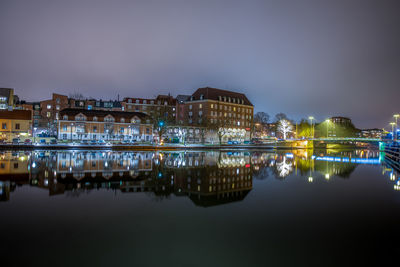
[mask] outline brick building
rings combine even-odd
[[[184,103],[184,108],[179,110],[184,112],[178,115],[179,118],[184,118],[183,124],[191,126],[202,126],[207,128],[210,125],[214,125],[225,130],[222,139],[223,142],[230,141],[243,141],[250,138],[250,131],[253,124],[253,120],[254,108],[252,104],[244,94],[215,88],[206,87],[197,89]],[[218,140],[209,134],[208,134],[207,140]]]

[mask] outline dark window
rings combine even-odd
[[[6,123],[2,123],[2,129],[7,129],[7,124]]]
[[[18,167],[18,163],[14,163],[14,169],[17,169]]]
[[[20,124],[18,122],[15,126],[15,129],[19,130],[20,128]]]

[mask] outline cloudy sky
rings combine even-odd
[[[86,96],[104,99],[115,99],[119,96],[152,97],[158,94],[191,94],[197,87],[211,86],[245,93],[255,106],[255,111],[264,111],[272,115],[281,112],[287,113],[290,118],[299,119],[313,114],[319,121],[334,115],[350,116],[358,127],[388,127],[392,114],[400,112],[400,1],[374,0],[331,0],[292,0],[261,1],[207,0],[192,1],[146,0],[136,1],[68,0],[64,1],[52,0],[0,0],[0,87],[13,87],[21,98],[28,100],[38,100],[50,98],[52,92],[68,94],[79,91]]]

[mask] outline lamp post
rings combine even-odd
[[[397,124],[394,122],[390,122],[390,124],[392,127],[392,140],[394,140],[394,126]]]
[[[396,131],[395,138],[396,140],[397,138],[398,124],[398,119],[400,116],[400,114],[394,114],[393,116],[395,119],[396,128],[394,129],[396,130],[395,133]]]
[[[71,122],[70,129],[70,139],[72,143],[72,128],[74,124],[72,123]]]
[[[328,139],[329,134],[328,136],[329,127],[329,123],[330,121],[331,120],[327,119],[325,120],[326,124],[326,127],[327,125],[326,130],[326,136]]]
[[[36,143],[36,132],[37,128],[35,126],[33,129],[33,140],[34,138],[33,143]]]
[[[313,116],[309,116],[309,121],[310,119],[312,130],[311,128],[312,134],[312,138],[314,138],[314,127],[313,123],[314,117]]]

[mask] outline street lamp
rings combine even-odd
[[[390,124],[392,127],[392,141],[394,138],[394,126],[397,124],[394,122],[390,122]]]
[[[328,138],[329,124],[330,120],[328,119],[325,120],[326,124],[326,137]]]
[[[33,140],[34,138],[33,143],[36,143],[36,133],[37,127],[34,127],[33,130]]]
[[[70,137],[72,143],[72,128],[74,124],[72,123],[71,122],[70,129],[70,133],[71,131]]]
[[[309,121],[310,119],[312,130],[311,128],[312,132],[312,138],[314,138],[314,128],[313,123],[314,117],[313,116],[309,116]]]

